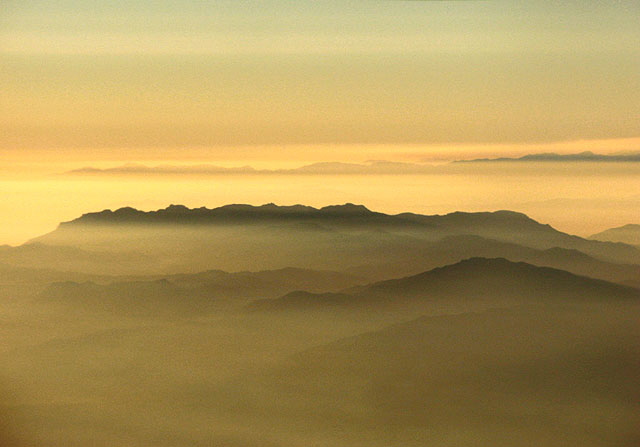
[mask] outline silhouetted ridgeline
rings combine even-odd
[[[238,223],[249,224],[253,223],[257,224],[272,221],[296,221],[301,220],[326,221],[340,223],[344,218],[346,223],[358,222],[364,224],[399,224],[404,223],[385,214],[373,212],[361,205],[347,204],[339,206],[329,206],[318,209],[304,205],[280,206],[269,204],[258,206],[235,204],[212,209],[203,207],[191,209],[181,205],[171,205],[164,209],[147,212],[128,207],[119,209],[115,211],[107,210],[99,212],[85,214],[79,218],[60,226],[79,224],[104,224],[109,225],[121,223],[134,224],[234,224]]]
[[[423,215],[411,213],[392,215],[371,211],[362,205],[348,204],[328,206],[319,209],[303,205],[283,206],[272,204],[257,206],[238,204],[211,209],[203,207],[191,209],[181,205],[171,205],[164,209],[146,212],[129,207],[85,214],[72,221],[62,223],[59,229],[81,225],[107,225],[130,224],[151,225],[174,224],[188,225],[193,224],[215,225],[238,224],[262,224],[276,222],[284,223],[303,222],[314,222],[338,227],[354,225],[400,227],[430,229],[455,232],[462,229],[493,230],[512,230],[518,232],[534,231],[552,233],[552,227],[541,224],[521,213],[511,211],[479,212],[474,213],[456,212],[444,215]],[[44,240],[50,235],[35,239]]]
[[[372,211],[361,205],[350,204],[331,206],[318,209],[304,205],[284,206],[268,204],[263,206],[240,205],[229,205],[213,209],[203,208],[190,209],[179,204],[155,211],[145,212],[130,208],[86,214],[70,222],[64,223],[55,231],[33,240],[44,244],[75,245],[82,246],[83,237],[90,232],[92,226],[109,226],[123,229],[117,236],[117,240],[126,239],[125,225],[139,231],[144,227],[158,228],[162,226],[179,225],[182,232],[184,225],[226,227],[242,227],[243,234],[258,238],[263,238],[265,234],[247,226],[266,226],[270,230],[301,231],[346,231],[351,230],[376,231],[378,236],[383,239],[389,235],[379,234],[380,229],[400,236],[434,240],[451,235],[470,234],[517,243],[527,246],[544,249],[560,247],[577,249],[600,258],[624,259],[631,262],[640,260],[640,251],[630,246],[588,240],[560,232],[547,225],[541,224],[521,213],[510,211],[482,212],[473,213],[457,212],[444,215],[423,215],[411,213],[392,215]],[[92,234],[93,243],[99,244],[101,239],[114,240],[103,227]],[[213,238],[216,233],[212,232],[208,235]],[[306,239],[302,235],[301,244]],[[142,236],[136,232],[135,237]]]
[[[17,247],[0,247],[0,262],[13,266],[51,269],[102,275],[165,274],[218,269],[228,271],[257,271],[296,267],[317,270],[345,270],[373,280],[409,275],[474,256],[499,257],[568,269],[574,273],[594,275],[603,279],[624,282],[638,280],[631,265],[640,263],[640,249],[626,244],[589,240],[563,233],[517,212],[509,211],[467,213],[463,212],[432,216],[409,213],[391,215],[372,211],[361,205],[348,204],[316,208],[300,205],[286,206],[268,205],[229,205],[213,209],[203,208],[190,209],[180,204],[149,212],[128,208],[90,213],[60,225],[56,230]]]

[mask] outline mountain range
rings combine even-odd
[[[319,162],[292,168],[268,169],[258,169],[251,166],[227,167],[209,164],[191,165],[164,165],[150,166],[138,164],[129,164],[106,168],[93,167],[89,166],[65,172],[66,175],[111,175],[115,176],[128,175],[140,176],[157,175],[192,175],[213,176],[236,175],[368,175],[424,175],[447,172],[456,172],[468,164],[490,162],[515,162],[519,163],[528,162],[550,162],[635,163],[640,162],[640,153],[610,154],[599,154],[588,151],[573,154],[541,153],[529,154],[519,157],[484,158],[480,159],[458,160],[444,164],[430,164],[434,160],[427,159],[422,163],[413,163],[382,160],[372,160],[362,163],[330,162]]]
[[[148,212],[127,208],[86,214],[72,221],[63,223],[53,232],[37,238],[22,246],[0,248],[0,262],[27,267],[49,267],[87,273],[132,274],[153,274],[179,271],[192,272],[215,269],[230,271],[249,270],[272,270],[291,266],[320,270],[341,270],[366,265],[396,263],[415,264],[403,274],[425,270],[433,265],[419,265],[428,257],[431,245],[448,237],[471,235],[502,243],[516,244],[529,249],[544,250],[557,249],[576,250],[601,262],[621,264],[640,264],[640,249],[626,244],[585,239],[558,231],[517,212],[505,211],[470,213],[459,212],[432,216],[409,213],[391,215],[372,211],[361,205],[350,204],[329,206],[320,209],[302,205],[282,206],[268,204],[262,206],[230,205],[212,209],[204,208],[191,209],[178,205]],[[475,255],[462,252],[460,259]],[[495,252],[490,256],[505,256]]]
[[[567,234],[513,211],[435,215],[377,213],[357,204],[322,207],[266,205],[192,209],[177,205],[151,212],[127,208],[85,214],[22,246],[0,248],[0,386],[0,425],[9,420],[18,435],[29,434],[23,445],[179,445],[388,447],[438,445],[637,446],[640,279],[640,250],[631,244],[586,239]]]

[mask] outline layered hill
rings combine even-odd
[[[420,306],[441,300],[458,302],[471,301],[499,304],[528,302],[565,303],[573,302],[640,301],[640,289],[576,275],[562,270],[535,266],[525,263],[516,263],[503,259],[472,258],[452,265],[438,268],[413,276],[380,282],[345,290],[339,293],[327,293],[293,292],[275,300],[264,300],[253,303],[251,309],[272,311],[289,310],[327,309],[369,309],[373,307],[389,309]]]
[[[541,250],[509,242],[505,242],[472,235],[447,236],[431,244],[420,254],[408,259],[397,259],[378,264],[368,264],[351,268],[349,272],[376,280],[389,279],[412,275],[441,266],[452,264],[470,258],[478,257],[485,258],[504,258],[516,262],[525,262],[533,265],[550,267],[585,276],[623,284],[640,281],[640,264],[619,264],[600,260],[575,249],[557,247]]]
[[[212,311],[237,307],[246,304],[245,300],[273,298],[301,289],[318,292],[323,292],[345,288],[361,283],[360,278],[339,272],[306,270],[293,268],[287,268],[273,271],[245,272],[232,273],[221,271],[209,271],[196,274],[178,274],[155,279],[113,280],[109,282],[84,281],[80,282],[71,281],[53,282],[40,292],[39,296],[43,302],[61,305],[73,312],[89,311],[93,312],[106,311],[110,313],[147,317],[164,316],[170,317],[208,314]]]

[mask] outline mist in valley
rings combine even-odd
[[[86,214],[27,244],[4,249],[0,271],[1,293],[0,402],[4,446],[147,446],[216,445],[241,446],[538,445],[631,446],[638,443],[640,358],[639,329],[638,247],[569,236],[519,213],[455,213],[447,216],[389,215],[348,203],[326,208],[234,205],[211,210],[173,206],[150,214],[131,209]]]

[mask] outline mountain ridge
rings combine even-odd
[[[414,213],[385,214],[354,203],[326,206],[319,208],[302,205],[281,206],[269,203],[264,205],[233,204],[214,208],[191,208],[175,204],[153,211],[144,211],[129,207],[83,214],[78,218],[62,223],[53,231],[33,239],[18,247],[0,247],[0,262],[25,267],[48,267],[94,274],[161,274],[173,271],[195,272],[214,269],[229,271],[254,270],[270,270],[287,267],[299,267],[317,270],[344,270],[364,264],[381,265],[389,261],[410,266],[408,270],[396,270],[400,275],[416,272],[409,264],[419,267],[433,243],[448,237],[475,236],[493,241],[487,249],[459,246],[456,251],[461,255],[457,260],[475,256],[506,257],[508,252],[521,259],[529,249],[546,250],[557,248],[579,251],[601,262],[631,265],[640,264],[640,248],[623,243],[589,240],[559,231],[520,212],[505,210],[481,212],[456,212],[439,215],[426,215]],[[561,255],[535,253],[541,264],[562,267],[578,252],[565,252]],[[636,281],[637,275],[624,275],[619,267],[606,266],[606,279]],[[580,258],[577,262],[593,264],[580,266],[582,272],[593,271],[596,263]],[[524,247],[518,256],[517,248],[506,247],[503,254],[497,245],[508,243]],[[440,257],[451,262],[457,261],[440,252]]]
[[[218,219],[242,220],[260,217],[264,219],[290,218],[345,217],[372,217],[391,216],[386,214],[372,211],[364,206],[351,203],[346,203],[342,205],[330,205],[319,208],[298,204],[285,206],[268,203],[257,206],[246,204],[229,204],[214,208],[201,207],[197,208],[189,208],[183,205],[172,204],[164,208],[152,211],[144,211],[129,207],[123,207],[115,210],[107,209],[97,212],[86,213],[75,219],[60,224],[60,226],[67,226],[82,223],[110,223],[133,222],[137,221],[148,224],[168,222],[175,223],[186,223],[214,221]]]
[[[268,203],[257,206],[246,204],[231,204],[213,208],[189,208],[183,205],[172,204],[164,208],[151,211],[144,211],[131,207],[123,207],[115,210],[107,209],[97,212],[86,213],[75,219],[60,223],[59,227],[81,224],[136,222],[145,223],[159,223],[168,222],[172,223],[213,222],[217,219],[243,220],[261,217],[265,219],[310,218],[327,218],[366,217],[378,219],[384,223],[396,223],[411,226],[418,224],[423,225],[444,226],[472,220],[471,224],[503,222],[513,224],[523,224],[531,226],[538,226],[557,231],[547,224],[540,223],[521,212],[505,210],[474,212],[455,211],[450,213],[429,215],[409,212],[390,214],[373,211],[361,204],[347,203],[340,205],[329,205],[318,208],[299,204],[293,205],[278,205]]]
[[[183,205],[172,205],[153,211],[143,211],[128,207],[84,214],[73,220],[61,223],[57,230],[29,241],[39,241],[61,229],[69,228],[79,224],[107,224],[116,223],[139,224],[203,224],[232,223],[255,224],[285,221],[297,222],[324,221],[340,226],[370,227],[379,225],[421,230],[432,229],[444,232],[443,236],[451,234],[474,234],[543,249],[559,247],[579,250],[602,259],[607,257],[597,254],[600,246],[627,253],[623,257],[628,264],[640,261],[640,250],[633,246],[622,242],[591,240],[559,231],[548,224],[541,223],[521,212],[505,210],[474,212],[457,211],[445,214],[428,215],[408,212],[389,214],[373,211],[360,204],[348,203],[317,208],[300,204],[285,206],[269,203],[264,205],[232,204],[214,208],[189,208]],[[534,240],[539,235],[549,240],[538,246]],[[529,243],[521,243],[522,235]]]

